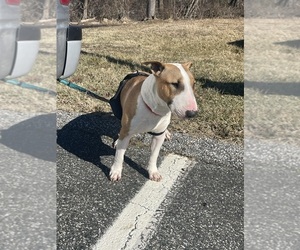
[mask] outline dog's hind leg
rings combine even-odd
[[[165,139],[166,134],[165,136],[166,131],[162,134],[157,136],[157,135],[152,137],[151,148],[151,153],[148,165],[148,168],[149,178],[154,181],[159,181],[163,178],[162,177],[158,171],[157,166],[157,160],[159,153],[161,147]]]
[[[129,143],[131,137],[132,136],[128,135],[122,139],[119,138],[115,143],[116,151],[113,165],[112,166],[110,172],[110,180],[113,181],[117,181],[121,179],[122,168],[123,168],[124,155]]]

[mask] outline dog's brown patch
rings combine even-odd
[[[123,113],[121,123],[121,127],[119,139],[123,140],[122,139],[127,136],[130,128],[130,123],[136,112],[137,106],[137,101],[139,94],[141,91],[141,87],[143,82],[146,78],[146,76],[138,76],[128,80],[123,89],[120,98],[121,96],[121,103],[123,111]]]

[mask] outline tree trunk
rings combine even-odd
[[[148,0],[147,9],[147,19],[153,19],[155,18],[155,14],[156,0]]]
[[[164,1],[162,0],[158,0],[158,8],[159,14],[164,14]]]
[[[83,15],[83,19],[87,19],[88,17],[88,0],[84,0],[84,6]]]
[[[191,18],[193,16],[194,12],[195,9],[198,4],[199,0],[192,0],[188,7],[186,12],[185,14],[185,18]]]
[[[43,14],[42,18],[43,20],[48,19],[49,19],[50,13],[50,1],[52,0],[45,0],[43,8]]]

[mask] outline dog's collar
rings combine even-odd
[[[151,107],[147,104],[143,98],[142,96],[142,99],[145,105],[150,112],[157,116],[161,116],[161,115],[153,111]]]

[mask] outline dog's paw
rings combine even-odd
[[[111,181],[116,182],[114,181],[119,181],[121,178],[121,171],[115,170],[111,170],[109,176]]]
[[[171,140],[172,135],[167,129],[165,132],[165,137],[167,140]]]
[[[161,181],[162,177],[159,172],[152,172],[154,173],[149,173],[149,176],[150,180],[158,182]]]

